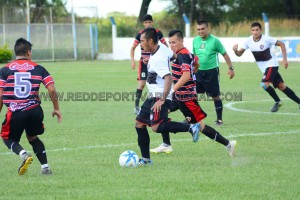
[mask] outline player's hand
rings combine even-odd
[[[149,60],[150,59],[144,58],[143,61],[144,64],[147,65]]]
[[[154,111],[152,112],[160,112],[161,108],[161,106],[166,102],[162,100],[159,100],[156,102],[155,103],[151,109]]]
[[[136,66],[135,61],[132,61],[131,64],[132,69],[134,70],[135,68],[135,64]]]
[[[234,78],[235,75],[234,70],[228,70],[228,73],[227,73],[230,77],[230,79]]]
[[[283,59],[282,63],[286,70],[288,67],[288,63],[287,59]]]
[[[236,52],[238,49],[238,44],[235,44],[233,47],[233,51]]]
[[[62,121],[62,115],[60,111],[61,110],[54,110],[52,113],[52,117],[54,117],[56,115],[58,119],[58,123],[61,123]]]

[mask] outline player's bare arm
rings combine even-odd
[[[275,45],[280,47],[281,49],[283,59],[282,62],[283,66],[287,69],[288,67],[288,63],[287,59],[286,48],[284,43],[280,41],[277,41]]]
[[[138,46],[134,44],[133,45],[131,48],[130,53],[131,62],[131,66],[134,71],[135,68],[135,64],[136,66],[135,62],[134,57],[135,48]]]
[[[52,113],[52,117],[57,116],[59,124],[62,120],[62,116],[59,106],[58,98],[56,90],[54,86],[54,84],[49,84],[47,87],[47,89],[49,93],[51,100],[53,104],[54,111]]]
[[[233,50],[236,56],[240,57],[242,54],[243,56],[243,54],[245,51],[245,49],[241,48],[242,49],[238,50],[238,44],[236,44],[233,46]]]
[[[223,54],[223,56],[227,64],[229,69],[228,68],[228,73],[226,74],[229,74],[230,78],[230,79],[234,78],[235,75],[232,63],[230,58],[226,52]]]
[[[164,84],[164,90],[162,96],[159,101],[156,102],[151,109],[155,110],[153,111],[155,112],[159,112],[161,109],[161,107],[164,103],[170,93],[171,88],[172,84],[172,79],[171,74],[168,74],[164,76],[165,83]]]
[[[189,71],[185,71],[187,72],[183,72],[183,73],[179,80],[178,81],[173,87],[174,92],[176,91],[187,82],[188,82],[191,77],[189,76],[191,76]]]

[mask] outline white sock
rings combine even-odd
[[[49,165],[47,164],[49,163],[41,165],[42,170],[44,168],[49,168],[50,169]]]
[[[24,149],[20,151],[19,155],[22,159],[22,156],[25,152],[26,154],[26,151]]]
[[[232,148],[231,147],[230,141],[226,147],[228,149]]]

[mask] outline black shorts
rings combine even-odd
[[[153,112],[152,108],[155,102],[159,100],[159,98],[147,98],[144,102],[139,113],[136,118],[137,121],[146,125],[150,126],[164,122],[166,122],[170,120],[168,117],[168,110],[170,106],[171,102],[171,100],[165,100],[165,102],[162,106],[160,112]]]
[[[271,82],[275,88],[277,88],[279,84],[280,83],[284,83],[284,82],[281,76],[278,71],[279,69],[279,67],[268,67],[265,71],[264,75],[261,82]]]
[[[148,73],[147,68],[147,64],[144,63],[143,60],[141,60],[139,61],[138,72],[138,76],[137,80],[146,80],[147,78],[147,71]]]
[[[184,101],[174,100],[172,103],[174,102],[175,105],[175,101],[178,107],[185,117],[186,118],[190,118],[189,123],[195,123],[199,122],[205,118],[206,118],[207,114],[203,111],[197,100]]]
[[[2,124],[1,137],[5,139],[7,139],[18,142],[20,141],[23,131],[25,130],[27,135],[31,136],[40,135],[44,133],[44,127],[43,120],[44,116],[42,108],[38,105],[37,107],[27,111],[17,112],[8,111],[6,114],[5,120]]]
[[[207,70],[198,70],[198,72],[196,74],[196,87],[197,93],[206,93],[207,95],[208,96],[215,97],[220,95],[219,78],[219,69],[218,67],[213,69]]]

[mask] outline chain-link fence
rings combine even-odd
[[[29,23],[26,22],[26,13],[23,8],[3,8],[1,12],[2,16],[2,23],[0,23],[0,47],[5,45],[8,49],[13,50],[14,43],[18,38],[22,37],[30,41],[33,45],[33,60],[65,60],[88,59],[94,59],[98,52],[98,30],[96,24],[76,23],[71,23],[75,21],[69,18],[73,16],[67,12],[63,15],[61,12],[62,17],[54,16],[51,8],[47,8],[46,11],[33,10],[30,18],[31,22]],[[75,18],[79,21],[82,18]]]

